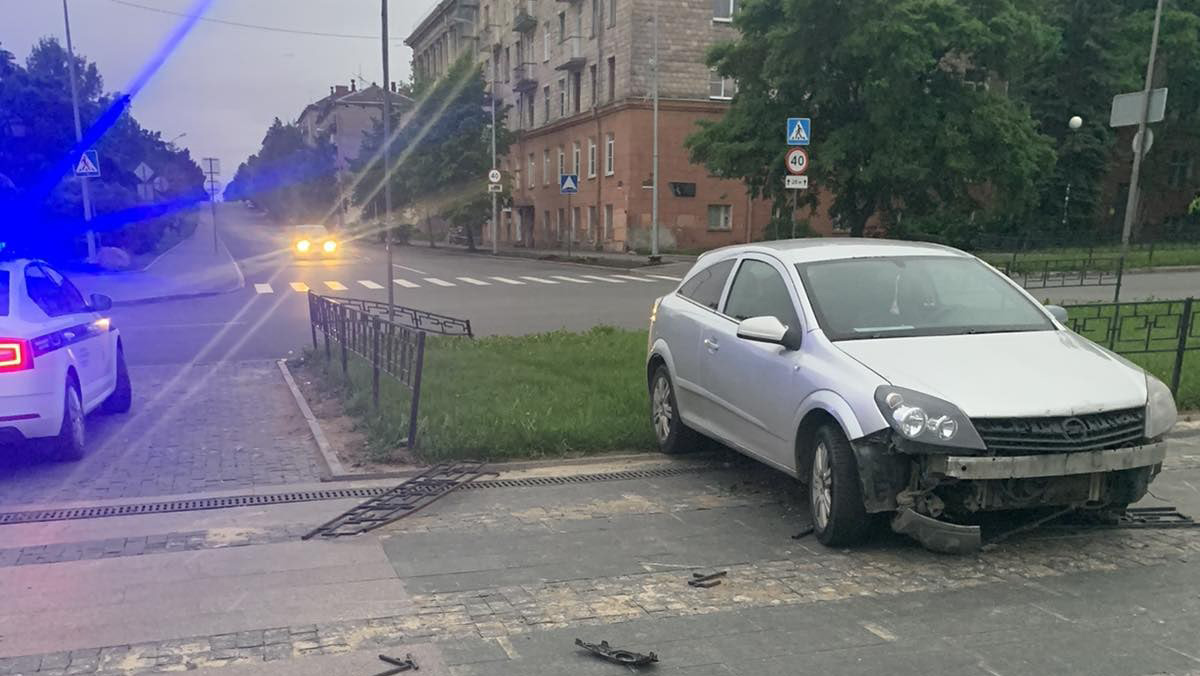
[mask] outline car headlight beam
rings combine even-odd
[[[332,240],[328,240],[323,243],[323,248],[326,253],[332,253],[336,250],[337,246],[336,242]]]
[[[951,403],[916,391],[886,385],[878,388],[875,393],[876,403],[890,427],[905,439],[928,444],[950,446],[969,449],[984,450],[986,446],[965,414]]]
[[[306,239],[302,239],[296,243],[296,248],[299,252],[304,253],[308,252],[311,247],[311,242]]]

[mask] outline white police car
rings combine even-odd
[[[85,442],[85,415],[97,409],[114,414],[130,410],[132,391],[120,334],[101,313],[112,307],[110,298],[96,294],[88,302],[71,282],[45,262],[27,259],[0,261],[0,443],[7,447],[29,440],[43,440],[51,454],[58,459],[73,460],[83,457]]]

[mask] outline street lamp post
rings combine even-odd
[[[496,76],[495,53],[493,59],[491,65],[492,74],[491,83],[491,90],[489,94],[491,113],[491,170],[497,170],[496,145]],[[492,250],[493,255],[498,254],[498,215],[497,192],[491,192],[492,211],[491,228]]]
[[[1068,177],[1065,193],[1064,202],[1062,222],[1061,221],[1064,231],[1067,224],[1072,184],[1070,177]],[[1068,126],[1071,132],[1078,131],[1081,127],[1083,122],[1081,116],[1074,116],[1069,119]]]
[[[1123,223],[1121,256],[1122,262],[1127,255],[1135,213],[1138,207],[1140,171],[1142,162],[1149,145],[1147,135],[1147,127],[1151,104],[1151,97],[1160,26],[1165,0],[1158,0],[1152,31],[1152,36],[1143,93],[1144,103],[1141,116],[1139,120],[1137,136],[1142,142],[1135,146],[1130,183]]]
[[[391,110],[389,55],[388,0],[381,0],[381,25],[383,88],[383,142],[382,153],[385,208],[384,225],[387,266],[386,278],[388,291],[388,318],[390,322],[394,317],[394,276],[392,234],[391,228],[392,196],[390,176]]]
[[[659,140],[658,135],[659,113],[659,21],[658,0],[653,0],[653,30],[652,105],[653,109],[652,134],[652,142],[653,146],[652,155],[652,207],[651,260],[655,262],[660,261],[659,242]]]
[[[63,8],[66,40],[68,55],[67,59],[73,110],[76,140],[77,144],[82,142],[82,130],[75,60],[71,35],[68,5],[67,0],[63,0]],[[95,235],[90,226],[92,215],[89,182],[87,176],[80,176],[80,181],[84,220],[88,225],[86,233],[88,256],[89,261],[96,257],[96,242]]]

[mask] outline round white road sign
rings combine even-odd
[[[797,147],[789,150],[786,156],[786,162],[788,171],[794,175],[801,175],[805,173],[808,167],[808,155],[805,149]]]
[[[500,171],[496,169],[489,170],[488,178],[489,182],[494,183],[499,183],[502,177]]]

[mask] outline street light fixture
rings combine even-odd
[[[1065,192],[1063,214],[1061,224],[1065,230],[1067,224],[1072,183],[1069,177]],[[1069,129],[1073,132],[1078,130],[1082,127],[1083,121],[1081,117],[1077,115],[1071,117],[1068,122]]]

